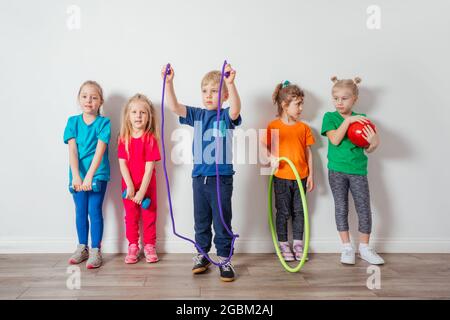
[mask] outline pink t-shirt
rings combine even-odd
[[[132,136],[128,148],[128,152],[127,154],[125,144],[120,138],[118,144],[118,158],[127,160],[127,163],[136,191],[139,189],[144,175],[146,162],[161,160],[157,139],[151,134],[145,134],[138,138],[133,138]],[[154,168],[150,183],[146,193],[147,195],[150,193],[150,189],[156,188],[156,173]],[[122,177],[122,191],[125,190],[126,186],[124,179]]]

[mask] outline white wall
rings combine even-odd
[[[334,205],[326,177],[326,140],[318,135],[323,114],[333,108],[330,101],[331,75],[342,77],[362,76],[361,95],[356,110],[367,113],[377,124],[383,141],[380,149],[370,157],[369,177],[374,215],[373,241],[378,249],[385,252],[450,252],[449,147],[450,127],[449,62],[450,4],[446,1],[316,1],[237,1],[176,0],[168,1],[49,1],[0,1],[0,104],[2,112],[0,130],[0,252],[71,252],[76,244],[73,201],[67,190],[68,151],[61,138],[68,116],[81,112],[76,103],[77,90],[84,80],[95,79],[102,85],[106,94],[105,114],[112,119],[113,136],[117,136],[120,110],[127,98],[136,92],[144,92],[159,106],[161,98],[160,68],[168,61],[176,68],[176,87],[179,101],[198,105],[201,101],[199,86],[202,75],[212,69],[218,69],[226,58],[237,70],[237,83],[242,100],[243,129],[264,128],[276,113],[271,103],[271,94],[276,83],[288,79],[306,89],[305,120],[315,131],[317,142],[314,149],[317,189],[308,197],[312,224],[311,237],[312,250],[316,252],[334,252],[339,249],[334,219]],[[233,227],[240,237],[237,241],[237,252],[273,252],[267,222],[267,177],[259,176],[259,165],[237,165],[233,201]],[[112,178],[104,205],[105,228],[104,251],[122,251],[125,247],[123,213],[119,188],[120,176],[116,159],[116,144],[113,138],[110,147]],[[169,164],[176,222],[179,233],[193,237],[191,166]],[[159,250],[169,252],[192,252],[192,245],[179,240],[172,234],[161,164],[157,166],[159,214],[158,227]],[[366,8],[373,3],[381,7],[381,30],[368,30]],[[66,25],[70,15],[65,12],[72,3],[81,8],[81,30],[69,30]],[[179,127],[175,116],[168,113],[166,135]],[[356,220],[352,209],[352,230],[356,231]],[[169,150],[175,144],[166,138]]]

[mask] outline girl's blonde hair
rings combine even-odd
[[[101,101],[101,105],[98,111],[98,115],[102,114],[102,107],[104,102],[103,91],[101,86],[95,81],[91,80],[87,80],[80,86],[77,97],[79,98],[82,90],[84,86],[89,85],[95,87],[100,97]]]
[[[331,80],[334,84],[332,88],[332,93],[335,89],[346,88],[350,88],[354,96],[358,97],[359,93],[358,84],[363,80],[359,77],[355,77],[354,79],[343,79],[339,80],[336,76],[331,77]]]
[[[132,125],[130,119],[130,106],[132,102],[139,101],[144,102],[145,108],[149,116],[149,118],[144,129],[144,133],[141,137],[146,140],[151,135],[158,139],[157,127],[156,118],[156,114],[155,109],[151,101],[143,94],[137,93],[128,100],[123,109],[122,113],[121,126],[119,136],[119,141],[124,143],[127,154],[129,154],[129,144],[131,140],[132,130]]]
[[[293,100],[299,98],[303,99],[304,95],[303,91],[298,85],[292,84],[287,81],[283,83],[279,83],[276,87],[273,93],[272,98],[273,104],[278,106],[278,110],[277,108],[278,116],[282,116],[283,111],[282,104],[283,102],[289,104]]]

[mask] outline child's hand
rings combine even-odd
[[[174,71],[171,65],[170,68],[170,75],[169,73],[166,77],[166,84],[172,83],[173,81],[174,75]],[[161,74],[162,78],[164,79],[165,74],[167,66],[168,65],[164,65],[162,69]]]
[[[375,132],[371,126],[367,125],[363,128],[362,132],[363,131],[362,137],[371,145],[375,144],[376,145],[378,144],[379,140],[379,135]]]
[[[77,192],[82,191],[81,186],[83,182],[82,181],[81,177],[78,175],[76,176],[74,176],[72,180],[72,185],[73,189]]]
[[[355,122],[358,122],[364,125],[368,123],[369,122],[368,118],[365,117],[360,115],[354,115],[356,116],[351,116],[346,119],[347,120],[349,124],[351,124]]]
[[[145,196],[145,193],[140,190],[136,193],[136,194],[132,200],[134,200],[132,201],[139,205],[141,204]]]
[[[306,184],[307,190],[307,192],[312,192],[314,188],[314,181],[313,176],[309,175],[307,178]]]
[[[128,184],[127,186],[127,190],[126,199],[128,199],[132,200],[135,195],[135,190],[134,185],[129,186]]]
[[[270,163],[270,167],[273,169],[278,169],[279,165],[279,162],[277,157],[271,156],[269,157]]]
[[[82,185],[81,188],[84,191],[88,191],[92,190],[92,183],[93,177],[90,175],[86,175]]]
[[[236,71],[233,69],[232,68],[230,64],[227,64],[225,67],[224,71],[226,72],[230,72],[230,74],[228,78],[226,77],[224,77],[224,80],[227,85],[229,85],[233,84],[235,79]]]

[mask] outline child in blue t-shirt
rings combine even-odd
[[[170,110],[179,116],[180,123],[194,127],[193,153],[194,159],[194,167],[192,172],[194,205],[195,240],[206,254],[211,248],[212,234],[211,227],[212,223],[215,232],[214,241],[219,259],[223,261],[227,259],[231,249],[232,237],[223,225],[220,216],[218,205],[216,187],[216,156],[215,152],[217,135],[221,138],[220,144],[219,167],[221,198],[224,219],[227,226],[231,231],[233,178],[234,172],[232,162],[232,129],[241,124],[241,102],[234,82],[236,73],[228,63],[225,68],[225,72],[230,72],[229,78],[224,78],[224,84],[222,88],[222,101],[229,101],[230,107],[221,110],[220,121],[217,126],[217,119],[218,95],[221,78],[221,71],[209,71],[202,79],[201,86],[204,108],[195,108],[178,103],[173,85],[174,71],[172,67],[166,79],[166,92],[167,102]],[[198,274],[205,272],[211,263],[200,253],[194,255],[194,266],[191,272]],[[230,262],[220,267],[220,278],[224,281],[233,281],[235,276],[234,269]],[[162,72],[163,79],[165,72],[165,66]]]
[[[89,269],[101,267],[102,261],[100,249],[103,231],[103,221],[102,206],[107,184],[110,178],[110,169],[108,155],[108,146],[110,139],[110,120],[100,115],[100,108],[104,102],[102,89],[96,81],[86,81],[81,86],[78,95],[78,101],[82,110],[82,114],[69,117],[64,133],[64,143],[69,144],[69,160],[70,164],[69,177],[69,184],[72,191],[76,210],[76,225],[79,243],[77,249],[69,260],[69,264],[78,264],[88,259],[86,266]],[[91,233],[91,249],[88,251],[88,241],[89,225]]]

